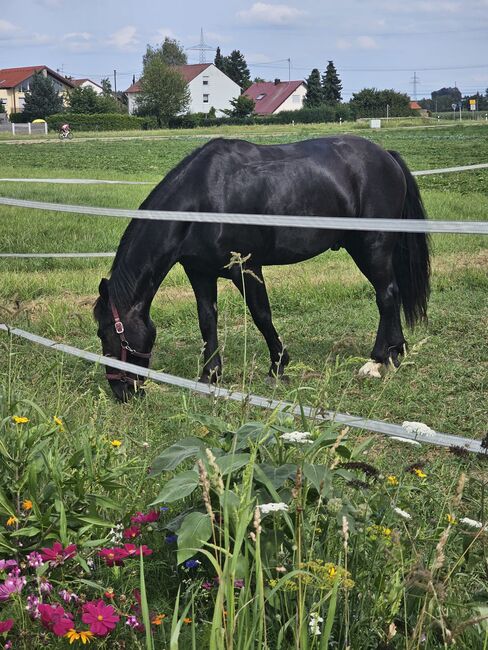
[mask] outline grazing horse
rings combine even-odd
[[[178,262],[183,266],[195,294],[200,328],[204,344],[204,364],[200,382],[213,382],[220,376],[221,364],[217,335],[217,278],[229,278],[244,296],[255,324],[265,338],[271,357],[270,376],[281,376],[289,360],[289,355],[273,325],[270,306],[262,272],[262,266],[293,264],[313,257],[329,249],[345,248],[374,288],[380,321],[370,360],[362,369],[362,375],[378,376],[382,364],[398,364],[406,343],[402,330],[400,312],[402,305],[407,324],[411,326],[426,317],[430,269],[428,240],[426,234],[330,230],[135,219],[130,222],[120,242],[109,279],[102,279],[94,311],[104,355],[117,358],[147,367],[157,331],[150,317],[150,307],[157,290],[172,267]],[[190,154],[157,185],[139,208],[145,210],[297,215],[327,217],[422,219],[426,217],[415,179],[398,153],[386,151],[366,139],[343,135],[279,145],[257,145],[241,140],[215,139]],[[126,401],[136,390],[139,377],[108,368],[107,378],[117,398]],[[228,265],[233,251],[239,252],[249,273],[242,273],[240,265]]]

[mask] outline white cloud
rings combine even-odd
[[[369,50],[378,48],[378,44],[376,42],[372,37],[363,35],[351,39],[341,38],[336,39],[336,47],[341,50],[353,49],[363,49],[361,50],[369,49]]]
[[[72,52],[85,52],[89,51],[93,49],[93,34],[86,32],[72,32],[64,35],[62,39],[63,44]]]
[[[292,25],[306,14],[306,12],[296,8],[283,4],[269,4],[261,2],[256,2],[249,9],[238,12],[238,17],[245,23],[257,25],[272,25],[277,26]]]
[[[447,13],[457,13],[463,9],[463,3],[455,0],[410,0],[410,2],[405,2],[402,0],[393,0],[383,3],[383,8],[387,11],[397,13],[435,13],[441,16]]]
[[[136,36],[137,30],[135,26],[129,25],[120,29],[112,34],[108,40],[108,44],[117,47],[118,49],[130,51],[135,49],[139,42]]]
[[[52,9],[60,8],[63,4],[65,0],[36,0],[36,3],[47,8]]]
[[[0,36],[3,35],[10,35],[16,32],[19,28],[13,24],[8,21],[0,19]]]
[[[159,42],[163,42],[166,37],[172,39],[179,40],[175,33],[169,28],[164,27],[157,29],[155,37],[151,40],[153,40],[159,43]]]

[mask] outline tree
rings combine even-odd
[[[437,112],[452,111],[452,104],[457,104],[461,101],[462,95],[460,91],[457,87],[444,87],[431,93],[433,110]]]
[[[214,65],[220,70],[225,73],[225,63],[224,58],[221,53],[220,47],[217,47],[216,53],[214,61]]]
[[[107,95],[111,95],[112,93],[112,87],[110,79],[108,77],[101,79],[101,85],[103,90],[103,94]]]
[[[146,53],[143,57],[143,68],[153,58],[159,58],[164,63],[169,66],[178,66],[187,64],[187,56],[181,44],[177,40],[166,37],[160,47],[153,48],[152,46],[147,45]]]
[[[394,91],[393,89],[385,90],[380,90],[373,88],[366,88],[356,93],[354,93],[349,103],[353,117],[356,119],[360,117],[381,117],[386,116],[388,106],[388,112],[390,116],[409,116],[413,113],[410,108],[410,99],[408,95]]]
[[[243,118],[251,116],[254,112],[255,107],[255,103],[252,98],[242,94],[238,97],[231,100],[230,103],[233,107],[232,110],[224,110],[225,113],[230,116],[233,117]]]
[[[78,87],[72,90],[69,95],[68,101],[70,112],[81,114],[89,114],[108,113],[121,112],[121,104],[110,94],[104,94],[100,95],[96,93],[92,87]]]
[[[257,76],[253,79],[253,83],[266,83],[267,81],[267,80],[261,77]]]
[[[316,68],[314,68],[306,81],[307,87],[307,91],[304,102],[304,106],[307,108],[315,108],[320,107],[323,102],[323,90],[321,84],[320,71]]]
[[[250,76],[250,72],[243,54],[238,50],[233,50],[230,55],[226,57],[222,57],[222,67],[220,69],[240,87],[243,91],[250,87],[252,83]]]
[[[332,105],[339,104],[342,98],[341,92],[342,88],[342,84],[335,68],[333,61],[329,60],[325,73],[322,77],[323,100],[325,104]]]
[[[159,125],[165,124],[172,117],[186,110],[190,101],[190,94],[187,83],[178,70],[166,64],[159,55],[149,58],[145,63],[142,77],[140,82],[141,90],[140,94],[137,98],[138,110],[139,115],[151,115],[156,117]]]
[[[56,89],[52,80],[41,73],[36,73],[32,78],[30,85],[30,92],[26,92],[23,112],[27,116],[29,120],[37,118],[45,118],[52,114],[58,113],[63,110],[63,99]]]

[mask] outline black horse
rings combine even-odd
[[[200,328],[204,343],[204,366],[200,382],[214,382],[220,374],[221,364],[217,335],[217,278],[229,278],[245,297],[253,320],[267,342],[271,359],[270,376],[281,376],[289,360],[289,355],[272,323],[271,311],[262,271],[262,266],[290,264],[311,258],[329,249],[345,248],[375,289],[380,321],[370,361],[362,369],[363,375],[378,376],[381,365],[392,362],[396,367],[406,344],[401,325],[400,310],[402,305],[409,326],[426,317],[430,269],[428,240],[425,234],[348,231],[278,227],[132,220],[122,238],[108,279],[102,279],[94,311],[104,355],[123,359],[147,367],[157,333],[149,314],[152,300],[168,272],[178,262],[183,266],[195,293]],[[258,145],[239,140],[213,140],[186,157],[147,197],[139,209],[179,211],[301,215],[327,217],[422,219],[426,217],[416,182],[398,153],[385,150],[365,139],[351,136],[336,136],[282,145]],[[138,380],[136,376],[108,369],[107,377],[117,398],[125,400],[134,392]],[[239,265],[228,266],[233,250],[248,258],[244,265],[248,273],[242,273]]]

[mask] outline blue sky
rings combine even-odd
[[[117,89],[125,89],[141,71],[141,61],[147,42],[155,46],[167,35],[179,40],[185,48],[197,44],[203,27],[207,43],[220,46],[224,54],[239,48],[245,55],[253,76],[288,79],[288,57],[291,61],[291,79],[306,78],[313,67],[324,70],[329,59],[334,60],[342,80],[345,98],[364,87],[393,88],[413,95],[412,77],[415,71],[419,79],[417,94],[419,98],[440,87],[457,84],[465,94],[488,88],[488,0],[334,0],[300,0],[245,2],[215,0],[176,2],[141,0],[26,0],[19,6],[10,0],[0,0],[0,68],[44,64],[75,77],[89,77],[96,81],[117,71]],[[199,52],[188,51],[189,62],[199,62]],[[214,60],[211,51],[206,60]]]

